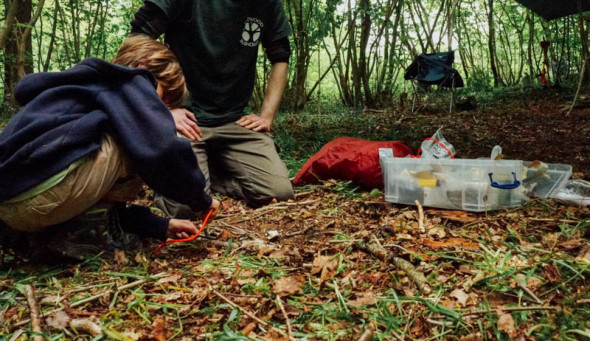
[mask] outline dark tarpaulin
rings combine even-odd
[[[547,20],[551,20],[586,11],[590,11],[590,0],[515,0],[517,1],[537,14]]]

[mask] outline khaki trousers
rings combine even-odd
[[[217,127],[201,127],[202,135],[201,141],[191,141],[193,150],[197,157],[199,166],[207,181],[207,192],[215,192],[246,201],[249,205],[257,207],[270,202],[274,198],[280,201],[291,199],[294,195],[286,166],[280,158],[276,146],[269,133],[254,132],[233,122]],[[188,207],[158,195],[153,203],[169,216],[181,219],[194,219],[195,213]]]
[[[104,138],[100,149],[67,175],[62,181],[53,187],[33,197],[22,201],[9,203],[5,202],[0,203],[0,219],[16,230],[27,232],[38,232],[47,227],[64,222],[87,210],[102,199],[109,201],[129,201],[134,199],[142,186],[142,181],[131,169],[129,161],[112,136],[107,134]]]

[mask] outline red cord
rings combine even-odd
[[[153,252],[153,256],[155,257],[159,251],[163,248],[168,244],[173,243],[184,242],[188,242],[193,240],[199,236],[208,222],[208,221],[211,216],[213,212],[213,209],[210,209],[205,217],[201,226],[198,232],[194,235],[190,237],[182,239],[171,239],[166,241],[159,245],[157,249]]]
[[[437,140],[433,138],[426,138],[425,141],[428,140],[434,141],[436,143],[442,148],[450,155],[452,159],[456,159],[455,158],[454,156],[449,149],[445,147],[442,143]],[[413,155],[410,157],[415,158],[419,158],[421,157],[421,153],[422,149],[421,146],[416,155]]]

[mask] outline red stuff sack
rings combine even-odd
[[[356,138],[346,137],[341,137],[333,140],[325,145],[306,162],[293,180],[294,185],[304,185],[328,179],[349,180],[358,185],[366,189],[371,189],[375,188],[384,189],[382,170],[380,166],[378,148],[391,148],[395,157],[404,157],[411,154],[411,149],[399,141],[370,141]]]

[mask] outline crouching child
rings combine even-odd
[[[145,36],[138,35],[127,38],[111,63],[95,58],[88,58],[64,72],[29,74],[14,89],[16,99],[23,107],[8,123],[0,136],[0,241],[29,258],[46,254],[47,249],[59,255],[82,258],[128,244],[120,238],[127,232],[144,237],[165,238],[183,238],[198,232],[192,221],[164,218],[153,214],[148,207],[125,204],[136,198],[144,183],[160,193],[201,212],[213,209],[213,216],[217,214],[220,204],[203,191],[206,183],[188,140],[179,138],[169,109],[179,106],[187,95],[184,77],[176,57],[166,46]]]

